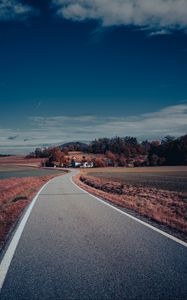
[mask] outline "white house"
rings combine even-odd
[[[83,168],[93,168],[94,165],[93,162],[84,162],[83,165],[82,163],[80,167]]]

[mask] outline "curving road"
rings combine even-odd
[[[187,248],[176,242],[129,217],[81,190],[70,181],[72,173],[54,178],[40,193],[25,226],[4,281],[0,296],[0,300],[49,299],[53,300],[64,299],[174,299],[187,299]]]

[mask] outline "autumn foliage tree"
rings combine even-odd
[[[111,153],[119,155],[124,153],[126,157],[133,156],[144,153],[144,150],[142,146],[138,142],[136,138],[127,136],[128,137],[125,137],[103,138],[97,139],[91,142],[89,146],[89,153],[100,154],[98,153],[107,155],[107,153]]]
[[[106,161],[104,159],[97,157],[98,158],[94,158],[93,163],[94,163],[94,167],[106,167],[107,165]]]
[[[51,166],[55,164],[53,163],[57,162],[59,165],[60,166],[63,164],[65,155],[64,152],[61,151],[60,147],[55,147],[53,148],[49,148],[49,158],[47,162],[46,163],[47,165],[51,165]]]

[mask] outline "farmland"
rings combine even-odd
[[[129,184],[141,187],[147,187],[167,190],[172,191],[187,192],[187,166],[181,166],[177,167],[160,167],[138,168],[109,168],[93,169],[85,173],[94,177],[106,179],[110,181],[115,181],[126,184]]]
[[[53,169],[52,170],[44,169],[40,169],[28,167],[18,167],[20,166],[8,167],[8,166],[5,168],[0,167],[0,180],[3,179],[13,177],[19,178],[28,177],[34,177],[51,175],[60,174],[62,171],[57,170]]]
[[[14,156],[0,157],[0,166],[13,166],[17,165],[24,166],[32,166],[37,167],[35,166],[40,166],[40,165],[43,160],[44,159],[39,158],[25,159],[25,157],[20,155],[18,155]]]
[[[53,169],[51,170],[39,168],[43,159],[25,159],[24,157],[20,156],[11,156],[9,157],[0,157],[0,180],[5,179],[11,177],[19,178],[28,177],[34,177],[52,175],[58,174],[63,171],[61,171]]]

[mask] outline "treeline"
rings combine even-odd
[[[58,147],[40,149],[42,148],[36,148],[35,152],[31,153],[27,157],[47,158],[51,161],[59,161],[63,163],[64,160],[68,154],[69,151],[79,151],[83,152],[86,159],[86,154],[100,154],[106,158],[96,158],[104,166],[125,166],[129,164],[133,164],[135,166],[142,166],[173,165],[187,165],[187,134],[179,138],[175,138],[170,136],[165,137],[162,141],[148,141],[138,142],[136,138],[130,136],[126,137],[102,138],[96,139],[89,144],[88,145],[83,143],[78,142],[74,143],[68,143]]]
[[[80,151],[86,153],[101,154],[105,154],[109,151],[115,154],[123,154],[127,157],[142,153],[142,154],[146,152],[145,151],[144,146],[138,143],[137,139],[133,137],[128,136],[126,137],[120,137],[106,138],[102,138],[96,139],[88,144],[83,143],[79,142],[75,142],[67,143],[62,145],[61,148],[63,152],[72,151]]]
[[[149,165],[153,166],[160,165],[180,165],[187,164],[187,134],[179,138],[175,138],[171,136],[166,136],[163,140],[159,141],[150,141],[152,142],[146,140],[140,143],[138,143],[137,139],[133,137],[128,137],[120,138],[122,137],[107,138],[103,138],[92,141],[88,147],[89,153],[102,154],[112,153],[118,156],[118,161],[120,157],[124,157],[128,159],[138,158],[138,157],[147,155],[147,157],[143,163],[143,165]],[[135,160],[137,165],[138,165],[138,160]]]
[[[148,155],[148,161],[149,159],[151,165],[155,165],[155,166],[159,164],[162,165],[187,165],[187,135],[185,135],[181,137],[176,139],[173,137],[168,136],[163,140],[159,146],[152,144],[152,145],[149,150]]]
[[[65,161],[65,157],[66,153],[63,152],[60,147],[49,147],[47,148],[43,148],[45,149],[40,148],[36,148],[34,152],[32,152],[24,158],[27,158],[25,159],[36,158],[41,158],[45,159],[44,164],[44,166],[49,167],[50,167],[54,166],[55,162],[58,162],[59,166],[63,165]]]
[[[89,153],[100,154],[105,154],[109,151],[115,154],[121,155],[122,153],[125,157],[129,158],[130,157],[134,157],[140,154],[144,154],[146,153],[145,148],[142,144],[138,143],[137,139],[129,136],[130,137],[121,137],[107,138],[103,138],[97,139],[91,142],[88,146],[88,151]]]

